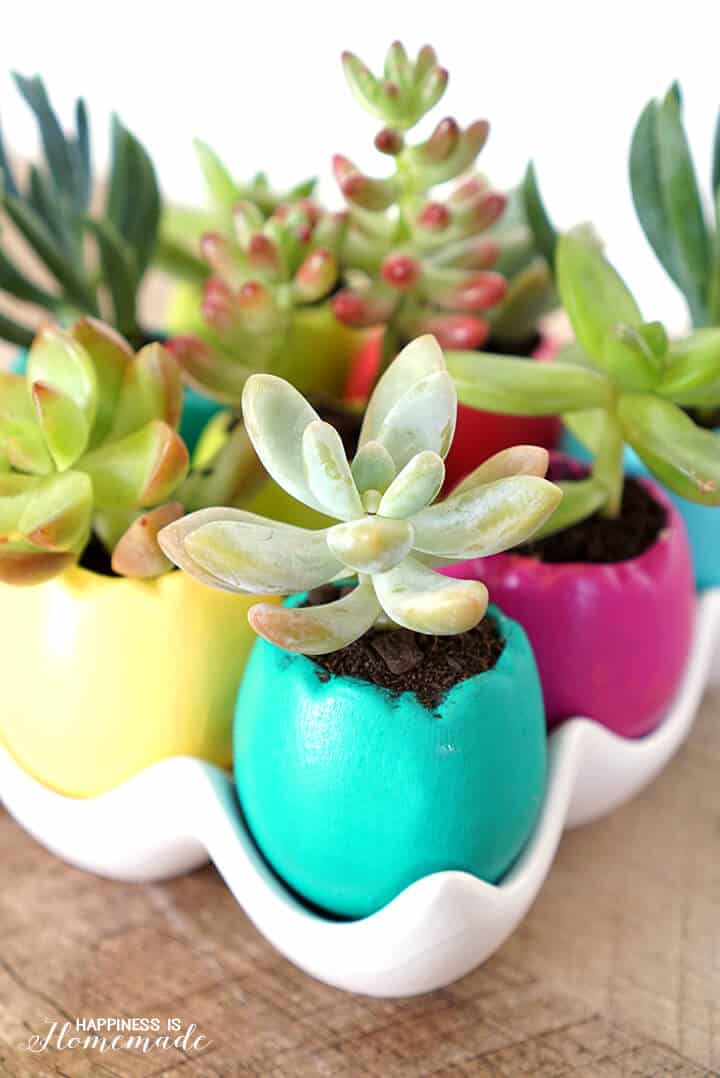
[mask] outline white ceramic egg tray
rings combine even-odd
[[[597,819],[632,797],[660,771],[687,736],[715,662],[720,624],[720,588],[699,597],[693,647],[684,679],[664,721],[653,733],[639,740],[622,739],[585,717],[568,720],[550,736],[547,792],[537,828],[519,860],[499,885],[491,885],[461,871],[441,872],[419,880],[373,916],[354,922],[332,922],[309,911],[287,891],[263,861],[247,831],[235,797],[232,777],[222,770],[192,758],[176,758],[157,764],[116,790],[92,800],[75,800],[58,795],[33,780],[0,747],[0,793],[7,809],[33,837],[64,860],[83,869],[121,881],[158,881],[189,872],[211,860],[256,928],[291,961],[316,978],[346,990],[383,997],[414,995],[445,986],[483,962],[505,941],[526,914],[550,869],[563,830]]]

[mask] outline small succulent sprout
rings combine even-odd
[[[202,236],[201,249],[211,274],[203,285],[201,308],[205,326],[203,336],[190,334],[175,337],[167,344],[182,368],[187,381],[204,394],[224,403],[238,404],[247,377],[255,371],[287,372],[288,342],[297,310],[316,304],[333,290],[339,275],[339,254],[346,224],[346,215],[323,212],[311,200],[279,205],[266,220],[254,201],[237,202],[233,211],[235,235],[231,237],[215,232]]]
[[[439,99],[444,90],[448,74],[438,67],[434,51],[425,47],[412,62],[399,42],[389,48],[383,78],[376,78],[353,54],[345,53],[343,61],[347,78],[358,99],[386,124],[374,141],[377,148],[394,159],[396,169],[390,177],[376,178],[366,175],[344,156],[334,157],[334,174],[349,208],[348,227],[341,254],[345,287],[333,298],[333,309],[338,320],[352,326],[385,325],[383,366],[388,363],[403,341],[431,332],[445,348],[477,348],[487,339],[492,311],[501,305],[508,286],[504,277],[491,269],[502,248],[482,235],[503,215],[506,198],[478,176],[462,179],[450,197],[440,198],[432,189],[471,170],[489,135],[489,124],[481,119],[463,129],[453,117],[442,118],[425,141],[410,145],[405,135]]]
[[[542,526],[561,500],[560,490],[543,478],[549,461],[545,449],[521,447],[488,460],[445,501],[435,503],[444,479],[444,459],[452,441],[458,404],[438,342],[427,335],[410,343],[382,375],[367,406],[356,456],[349,464],[338,433],[320,418],[297,390],[274,375],[256,374],[247,381],[243,395],[244,426],[266,470],[291,496],[339,521],[325,530],[312,531],[277,523],[238,509],[212,508],[190,514],[161,530],[158,541],[169,559],[206,584],[231,591],[283,595],[356,575],[358,585],[345,597],[325,605],[293,609],[261,603],[250,608],[249,621],[258,634],[287,650],[319,655],[346,646],[376,624],[389,622],[424,634],[449,635],[471,630],[485,615],[488,598],[483,583],[442,577],[429,566],[435,560],[456,560],[496,553],[524,541]]]
[[[628,442],[655,476],[676,494],[704,505],[720,505],[720,438],[695,424],[682,408],[720,405],[720,329],[702,329],[679,341],[670,341],[659,322],[646,322],[624,282],[604,256],[593,236],[582,228],[559,237],[555,258],[559,293],[570,318],[577,342],[556,363],[540,364],[520,358],[457,352],[448,355],[448,365],[463,403],[502,413],[533,415],[562,413],[568,426],[595,455],[591,477],[565,486],[563,504],[541,534],[564,528],[599,510],[608,516],[620,514],[623,488],[622,446]]]
[[[54,317],[67,318],[69,312],[103,317],[131,339],[145,337],[138,323],[137,300],[143,278],[155,251],[161,208],[160,195],[152,161],[141,144],[114,116],[111,129],[112,156],[107,194],[102,210],[95,211],[89,123],[84,100],[76,101],[76,132],[66,137],[40,78],[15,75],[16,86],[35,116],[42,145],[43,159],[40,167],[32,166],[24,186],[14,174],[0,138],[0,207],[54,283],[38,283],[12,262],[9,254],[0,251],[0,289],[4,293]],[[25,347],[31,344],[35,330],[6,314],[0,314],[0,337]]]

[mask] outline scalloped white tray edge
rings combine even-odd
[[[169,878],[190,871],[211,860],[257,929],[288,959],[314,977],[345,990],[386,997],[419,994],[452,983],[489,957],[509,936],[530,908],[551,866],[563,830],[599,818],[633,796],[661,770],[687,736],[712,669],[720,622],[720,589],[713,589],[698,598],[694,643],[683,682],[662,724],[647,737],[631,742],[584,718],[570,719],[550,735],[547,795],[534,834],[517,863],[499,885],[491,885],[462,872],[441,872],[419,880],[373,916],[354,922],[332,922],[309,911],[286,890],[264,863],[246,829],[235,799],[232,777],[220,769],[193,758],[175,758],[157,764],[114,791],[92,800],[75,800],[56,794],[29,777],[0,746],[0,795],[8,811],[36,840],[76,867],[119,880],[145,882]]]

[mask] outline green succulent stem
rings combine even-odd
[[[601,515],[611,518],[619,518],[621,511],[624,481],[623,458],[625,439],[616,408],[607,411],[603,428],[603,435],[599,443],[593,467],[593,475],[603,486],[607,492],[607,500],[600,510]]]

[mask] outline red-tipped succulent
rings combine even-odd
[[[462,128],[453,117],[442,119],[425,141],[409,146],[405,134],[439,101],[449,78],[430,47],[424,47],[413,61],[398,41],[388,51],[382,76],[376,76],[352,53],[344,53],[343,64],[347,79],[358,100],[385,124],[375,138],[376,149],[395,160],[394,174],[384,178],[371,178],[345,157],[337,154],[333,161],[335,177],[349,206],[348,228],[343,246],[344,278],[348,285],[332,301],[337,319],[353,326],[385,324],[385,363],[403,341],[421,333],[432,332],[444,347],[479,347],[489,332],[488,312],[500,305],[506,293],[506,279],[490,269],[501,251],[498,243],[481,235],[503,214],[506,198],[478,176],[465,177],[450,196],[442,199],[433,188],[469,173],[487,139],[490,125],[483,119]]]
[[[334,289],[340,272],[340,249],[347,222],[347,214],[326,212],[308,198],[278,206],[267,220],[252,201],[240,201],[234,208],[234,236],[213,231],[202,236],[200,248],[210,272],[203,289],[201,308],[207,331],[202,336],[184,335],[173,338],[168,345],[183,369],[188,381],[203,393],[227,404],[237,404],[247,377],[255,371],[284,372],[288,359],[288,339],[298,310],[318,303]]]

